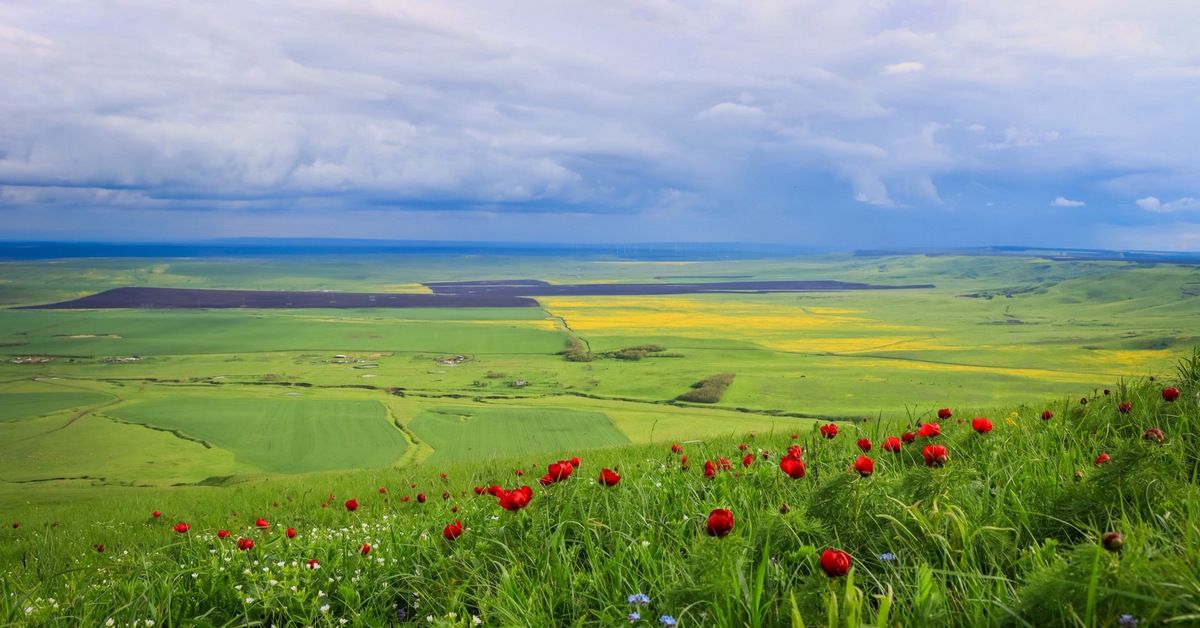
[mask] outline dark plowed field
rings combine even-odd
[[[346,309],[353,308],[457,308],[480,307],[539,307],[534,299],[504,294],[403,294],[214,290],[124,287],[64,302],[26,307],[21,309],[141,309],[258,308],[267,309],[322,308]]]
[[[622,296],[715,293],[756,293],[910,289],[921,288],[933,288],[933,284],[888,286],[832,281],[755,281],[645,284],[600,284],[556,285],[533,280],[521,280],[499,281],[490,280],[467,282],[432,282],[423,284],[438,295],[535,297],[542,296]]]

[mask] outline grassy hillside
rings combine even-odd
[[[529,459],[470,461],[386,470],[259,480],[226,488],[138,489],[103,488],[81,502],[6,507],[3,515],[20,525],[0,532],[0,615],[11,625],[148,625],[365,625],[523,626],[608,625],[662,626],[667,615],[681,626],[1073,626],[1190,625],[1200,617],[1200,496],[1194,480],[1200,472],[1200,355],[1193,355],[1174,377],[1115,381],[1109,394],[1084,390],[1052,406],[1032,402],[989,414],[991,432],[975,432],[971,409],[952,407],[953,417],[938,420],[934,412],[841,424],[837,436],[825,439],[813,423],[781,424],[778,430],[689,440],[678,454],[662,443],[544,454],[543,464],[578,455],[583,465],[568,479],[545,487],[512,473]],[[511,513],[473,488],[533,486],[528,507]],[[916,437],[895,453],[881,450],[884,440],[936,420],[940,434]],[[807,474],[794,480],[781,472],[781,455],[791,445],[801,446]],[[850,573],[828,576],[821,559],[827,549],[848,552]],[[731,510],[733,529],[722,539],[705,533],[713,510]],[[705,478],[703,461],[729,458],[732,468]],[[927,466],[925,447],[946,447],[943,466]],[[602,466],[623,476],[612,488],[595,482]],[[850,468],[863,455],[875,462],[868,477]],[[462,535],[447,541],[442,530],[459,519]],[[238,538],[254,540],[253,549],[237,550]],[[865,454],[856,441],[872,441]],[[639,592],[647,604],[630,603]]]

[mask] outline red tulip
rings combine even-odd
[[[487,493],[493,496],[498,496],[505,491],[498,485],[493,485],[486,490]]]
[[[943,420],[948,419],[952,417],[952,411],[948,408],[945,408],[938,410],[937,415],[939,420]]]
[[[484,493],[484,489],[478,486],[477,486],[473,489],[475,493],[475,494],[480,495]]]
[[[152,515],[154,518],[158,518],[161,517],[161,513],[158,511],[154,511],[153,510]]]
[[[524,473],[522,469],[518,469],[515,471],[515,475],[518,476],[523,476]]]
[[[992,431],[993,427],[992,421],[985,418],[978,417],[973,419],[972,424],[973,429],[978,433],[983,434]]]
[[[444,492],[442,497],[443,497],[444,500],[448,500],[450,497],[450,496],[449,492]]]
[[[181,522],[172,527],[178,533],[187,533],[190,529],[190,525],[183,522]]]
[[[1094,459],[1094,466],[1098,466],[1106,464],[1110,461],[1110,457],[1107,453],[1103,453]]]
[[[754,454],[748,454],[742,458],[742,463],[744,468],[748,468],[753,463],[754,459]]]
[[[381,494],[385,494],[387,493],[387,489],[382,487],[377,491]]]
[[[105,548],[106,547],[102,544],[97,544],[93,546],[97,552],[102,553],[104,552]]]
[[[255,523],[256,527],[261,528],[265,528],[269,527],[269,523],[264,518],[258,518]]]
[[[1162,396],[1165,401],[1172,402],[1176,401],[1180,397],[1180,392],[1177,388],[1171,387],[1172,388],[1167,388],[1162,391]]]
[[[1045,410],[1042,414],[1041,416],[1043,420],[1049,420],[1053,418],[1053,412],[1049,411],[1050,410]]]
[[[707,523],[706,529],[709,536],[714,536],[719,538],[723,538],[731,532],[734,526],[734,517],[731,511],[726,509],[714,509],[710,514]]]
[[[359,505],[357,499],[351,499],[346,501],[344,505],[347,510],[352,512],[357,510]]]
[[[670,447],[672,452],[677,454],[682,452],[682,447],[678,444],[674,444]]]
[[[788,456],[781,459],[779,467],[782,471],[792,479],[799,479],[805,477],[805,466],[804,461]]]
[[[942,445],[931,445],[924,448],[923,453],[927,466],[931,467],[944,465],[948,459],[948,451],[946,447]]]
[[[580,459],[577,457],[573,457],[570,461],[572,465],[574,468],[578,468],[581,466]]]
[[[367,555],[371,550],[371,546],[368,544],[363,544],[360,551],[361,551],[361,555]]]
[[[853,466],[854,470],[858,472],[862,477],[866,477],[872,475],[874,471],[874,464],[873,460],[865,456],[858,457]]]
[[[1085,397],[1080,400],[1081,405],[1085,405],[1088,403],[1088,399]]]
[[[688,464],[688,456],[682,456],[680,460],[681,468],[680,466],[681,471],[686,471],[691,468]]]
[[[1132,406],[1131,402],[1123,402],[1118,405],[1118,411],[1123,414],[1127,414],[1131,412]]]
[[[426,502],[426,498],[425,494],[421,493],[420,492],[417,496],[417,501],[420,503],[424,503]]]
[[[539,479],[539,483],[544,486],[547,486],[554,483],[554,479],[550,475],[546,475]]]
[[[710,479],[715,478],[716,474],[715,467],[711,460],[705,462],[704,471],[704,476]]]
[[[452,506],[451,511],[453,513],[457,513],[457,506]]]
[[[940,425],[937,423],[925,423],[920,426],[916,433],[917,436],[926,438],[940,435]]]
[[[748,446],[744,443],[743,443],[739,445],[739,450],[746,450]]]
[[[857,441],[857,445],[860,450],[864,452],[869,452],[872,448],[872,442],[866,438],[862,438]]]
[[[565,480],[570,476],[574,469],[572,464],[568,461],[559,461],[548,466],[548,471],[547,476],[553,482]]]
[[[895,436],[891,436],[884,440],[882,447],[883,450],[888,452],[899,453],[901,449],[901,439]]]
[[[903,443],[911,443],[915,441],[915,434],[911,432],[906,432],[901,436]]]
[[[770,452],[766,450],[765,450],[761,452],[761,454],[764,460],[769,458],[770,454]]]
[[[19,522],[13,522],[12,525],[13,528],[16,529],[19,527]]]
[[[603,468],[598,479],[599,483],[605,486],[611,487],[616,485],[620,481],[621,477],[609,469],[607,468]]]
[[[273,507],[278,507],[278,502],[273,502]]]
[[[441,473],[440,476],[441,478],[445,479],[447,476],[447,474],[445,473]]]
[[[793,433],[789,436],[791,436],[791,439],[798,439],[799,435],[797,433]]]
[[[410,497],[408,496],[402,496],[401,498],[401,502],[408,502],[410,499]]]
[[[787,455],[800,460],[803,456],[803,452],[802,448],[798,445],[791,445],[787,450]]]
[[[722,457],[718,457],[718,465],[721,470],[732,470],[732,465],[729,460]]]
[[[230,534],[227,530],[221,529],[223,530],[219,530],[217,534],[218,538],[223,539],[227,538]]]
[[[237,542],[237,548],[242,551],[246,551],[252,549],[254,546],[254,541],[250,539],[246,538],[239,538]]]
[[[1108,532],[1102,535],[1102,544],[1105,549],[1112,552],[1116,552],[1122,549],[1123,543],[1123,536],[1117,532]]]
[[[291,539],[295,538],[296,534],[296,530],[290,527],[286,529],[286,534],[287,538]]]
[[[319,567],[319,563],[317,559],[313,559],[306,562],[307,568],[311,570],[318,569]]]
[[[455,520],[455,522],[446,526],[443,531],[443,537],[447,540],[453,541],[462,535],[463,529],[460,520]]]
[[[1102,393],[1106,396],[1110,395],[1110,390],[1108,389],[1104,389]]]
[[[1149,441],[1155,441],[1161,443],[1165,439],[1163,432],[1158,428],[1149,428],[1144,432],[1143,439]]]
[[[412,483],[411,486],[411,488],[416,488],[417,486],[417,484],[416,483]],[[330,499],[333,499],[332,495],[331,494]]]
[[[328,507],[328,503],[322,503],[321,506],[322,508],[326,508]]]
[[[820,426],[820,432],[825,438],[830,439],[834,438],[838,433],[838,429],[836,425],[832,423],[824,425]]]
[[[532,489],[526,485],[518,489],[511,491],[505,491],[499,495],[499,502],[501,506],[507,510],[513,511],[517,511],[527,506],[533,495]]]
[[[846,575],[850,569],[852,560],[849,554],[840,550],[826,549],[822,554],[820,558],[820,563],[822,568],[829,577],[841,577]]]

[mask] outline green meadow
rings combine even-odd
[[[574,451],[625,444],[631,442],[603,413],[562,409],[439,407],[424,411],[407,424],[420,439],[434,450],[426,461],[430,463],[440,463],[510,457],[527,454],[549,454],[560,451]]]

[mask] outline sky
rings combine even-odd
[[[0,240],[171,241],[237,237],[315,237],[542,242],[763,242],[835,249],[1002,245],[1200,251],[1200,1],[960,0],[669,1],[457,0],[453,2],[212,0],[207,2],[0,0]]]

